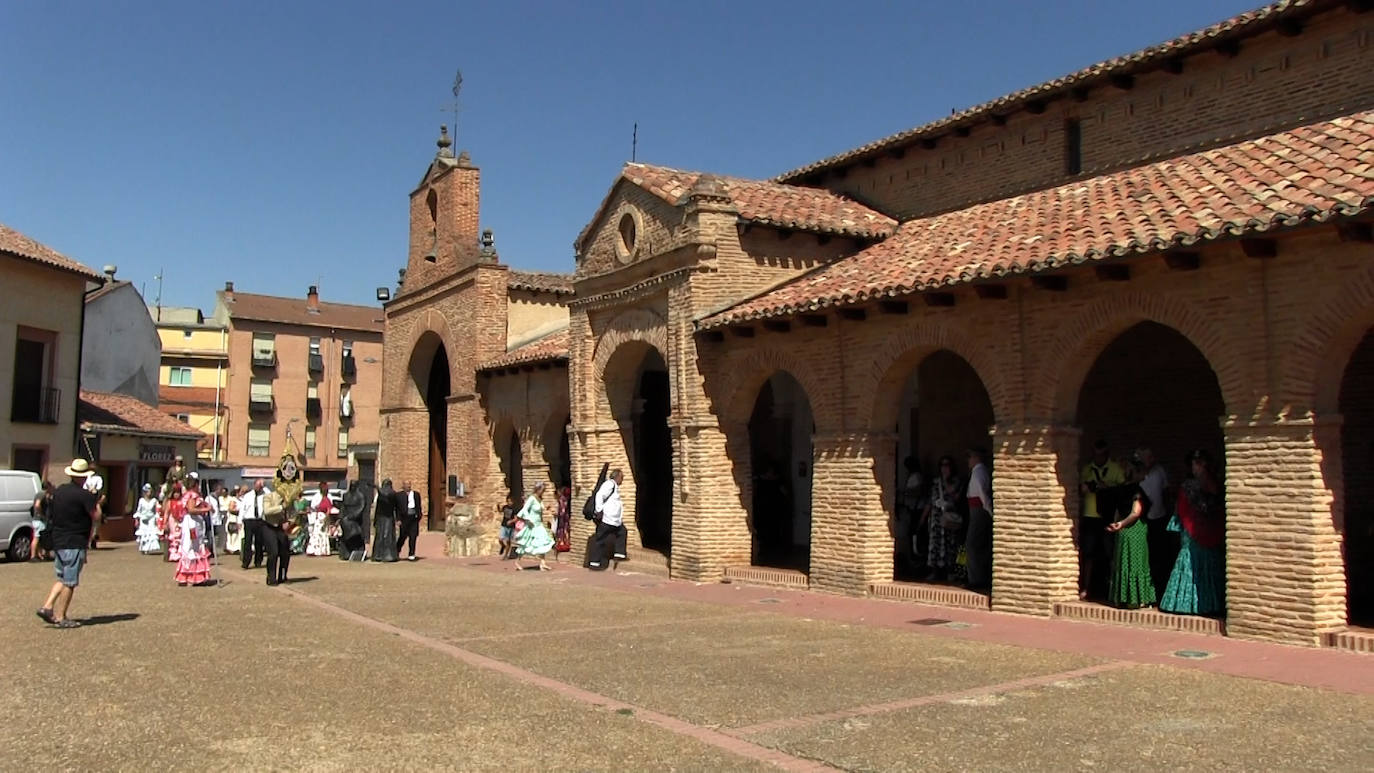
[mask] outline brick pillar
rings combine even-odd
[[[751,544],[747,515],[736,480],[735,460],[749,458],[747,428],[737,424],[725,430],[710,416],[673,420],[676,489],[674,498],[672,576],[697,581],[715,581],[723,577],[726,566],[749,564]]]
[[[1229,635],[1312,646],[1320,644],[1320,632],[1346,625],[1346,586],[1341,550],[1341,520],[1333,507],[1332,489],[1341,489],[1340,450],[1340,417],[1327,416],[1318,421],[1307,419],[1227,423],[1224,427],[1226,440],[1227,630]]]
[[[883,507],[880,487],[875,477],[875,448],[890,444],[890,436],[859,431],[817,434],[814,438],[810,583],[812,588],[854,595],[865,594],[871,582],[891,580],[892,575],[892,542],[886,539],[888,516]]]
[[[1077,428],[1045,423],[994,426],[991,473],[994,505],[994,542],[992,604],[994,610],[1046,616],[1052,613],[1053,602],[1077,599],[1078,556],[1072,529],[1078,510],[1077,475],[1074,466],[1080,433]]]

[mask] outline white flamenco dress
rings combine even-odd
[[[135,535],[139,552],[146,554],[156,554],[162,552],[161,535],[157,522],[160,506],[157,499],[153,497],[143,497],[139,500],[135,514],[137,525]]]
[[[316,510],[308,513],[309,539],[305,551],[308,556],[327,556],[331,554],[330,545],[327,530],[327,514]]]

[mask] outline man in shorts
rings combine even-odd
[[[83,568],[87,561],[87,548],[94,535],[99,516],[96,496],[84,488],[85,480],[92,474],[88,461],[76,458],[64,471],[71,481],[55,489],[48,510],[48,528],[51,533],[52,547],[55,553],[54,564],[57,580],[52,587],[45,603],[36,613],[44,621],[58,628],[65,629],[79,627],[79,623],[68,617],[68,611]]]

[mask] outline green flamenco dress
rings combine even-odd
[[[1111,604],[1119,608],[1136,609],[1153,605],[1157,599],[1151,576],[1148,547],[1148,527],[1143,517],[1139,518],[1133,524],[1117,532],[1113,568],[1108,597]]]
[[[1172,516],[1167,529],[1181,534],[1181,548],[1159,606],[1161,610],[1172,613],[1216,617],[1225,613],[1224,525],[1221,496],[1204,490],[1195,480],[1188,480],[1180,492],[1178,511]]]

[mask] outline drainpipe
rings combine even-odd
[[[72,414],[73,426],[72,447],[74,456],[79,455],[80,443],[79,397],[81,385],[81,369],[83,357],[84,335],[86,324],[86,299],[87,293],[84,280],[83,281],[77,351],[76,393],[71,403],[73,407]],[[96,459],[88,460],[93,464],[98,463]],[[103,279],[98,284],[103,287]]]

